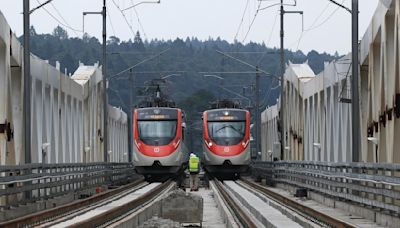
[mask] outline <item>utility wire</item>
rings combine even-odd
[[[143,60],[140,62],[125,69],[114,75],[112,75],[112,76],[107,79],[110,80],[130,70],[131,69],[132,69],[140,65],[153,59],[158,57],[166,52],[170,50],[170,48],[169,48],[167,49],[166,49],[160,52],[159,53],[148,58]]]
[[[107,9],[107,13],[110,24],[113,32],[114,37],[116,37],[115,29],[114,28],[111,17],[110,13]]]
[[[133,36],[133,38],[134,38],[136,34],[135,33],[132,26],[129,22],[125,14],[122,10],[118,4],[116,4],[115,0],[112,0],[112,1],[115,6],[120,12],[129,28]]]
[[[309,28],[304,30],[307,31],[307,32],[315,29],[320,27],[330,20],[333,16],[341,7],[339,5],[324,21],[317,25]],[[342,3],[343,4],[346,0],[343,0]]]
[[[313,22],[309,28],[305,30],[303,29],[298,40],[298,41],[297,45],[296,50],[298,50],[303,37],[307,31],[310,31],[310,28],[314,27],[316,23],[322,16],[329,7],[330,5],[330,3],[327,3],[327,4],[318,16],[315,18]]]
[[[259,1],[259,3],[257,9],[251,22],[247,31],[243,40],[242,41],[243,44],[246,39],[252,27],[259,12],[261,5],[262,1]]]
[[[273,25],[269,35],[268,38],[266,46],[267,50],[264,51],[266,52],[263,52],[262,56],[259,58],[258,63],[259,65],[267,53],[268,51],[268,47],[272,38],[272,35],[275,29],[276,21],[277,23],[277,18],[279,14],[277,13],[275,17]]]
[[[306,33],[308,33],[308,32],[316,29],[327,23],[341,7],[339,6],[330,14],[329,14],[327,18],[325,18],[322,22],[317,25],[315,25],[318,20],[320,19],[323,14],[327,9],[329,5],[329,2],[328,4],[320,14],[314,21],[310,27],[306,29],[305,29],[301,32],[300,36],[295,42],[290,45],[289,46],[289,47],[293,47],[296,43],[297,45],[296,51],[297,50],[298,50],[300,43]],[[343,4],[346,0],[343,0],[342,3]]]
[[[69,25],[62,22],[56,17],[48,10],[43,6],[42,9],[57,22],[62,26],[75,32],[79,32],[83,33],[83,31],[78,29],[76,29],[70,26]],[[36,0],[38,4],[43,5],[39,0]]]
[[[138,23],[143,33],[145,39],[148,40],[146,33],[139,17],[139,15],[135,7],[133,8],[137,18]],[[132,5],[134,5],[134,4],[133,0],[131,0]]]
[[[247,9],[249,4],[249,0],[247,0],[244,11],[243,12],[242,17],[237,30],[236,35],[235,33],[234,41],[236,41],[241,27],[243,23],[245,14],[246,14]]]
[[[63,21],[64,23],[70,27],[71,27],[70,25],[62,15],[52,2],[50,2],[50,4],[53,8],[57,14]],[[77,35],[75,36],[79,36],[76,31],[72,31]]]

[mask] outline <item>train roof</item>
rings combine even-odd
[[[210,113],[214,112],[227,111],[238,111],[249,112],[248,110],[237,108],[220,108],[218,109],[212,109],[204,111],[205,112]]]
[[[135,108],[135,110],[146,110],[159,109],[174,110],[181,110],[180,108],[170,107],[142,107],[144,108],[140,107],[139,108]]]

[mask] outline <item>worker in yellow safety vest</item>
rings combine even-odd
[[[193,153],[190,154],[189,163],[190,182],[190,187],[191,191],[198,191],[198,181],[199,183],[198,177],[199,179],[198,175],[200,170],[200,162],[198,157]]]

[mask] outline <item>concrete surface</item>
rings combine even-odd
[[[152,189],[158,186],[161,183],[152,183],[138,190],[128,194],[127,195],[109,203],[96,208],[96,209],[83,213],[75,217],[74,218],[52,226],[53,227],[65,227],[69,226],[78,222],[84,221],[94,216],[101,214],[106,211],[124,204],[137,198],[141,196]],[[143,222],[147,220],[147,219],[143,221]]]
[[[178,228],[183,227],[177,222],[175,222],[169,219],[164,219],[156,216],[152,218],[144,223],[143,225],[139,226],[139,228]]]
[[[201,196],[185,192],[179,189],[169,193],[161,202],[161,217],[182,223],[201,223],[203,219],[203,199]]]
[[[259,222],[266,227],[274,227],[297,228],[302,227],[297,223],[293,221],[279,211],[268,204],[251,192],[244,188],[239,185],[233,181],[224,181],[224,184],[235,196],[254,216]]]
[[[165,196],[165,194],[176,188],[173,185],[168,188],[164,190],[165,191],[153,200],[144,206],[138,209],[133,211],[131,214],[124,218],[106,227],[113,228],[125,228],[138,227],[154,217],[160,217],[161,213],[161,201]]]
[[[300,199],[293,196],[292,192],[285,190],[285,185],[277,185],[283,188],[275,188],[267,187],[268,189],[277,193],[298,201],[301,201],[302,204],[337,218],[354,225],[357,227],[372,227],[376,228],[389,227],[399,227],[399,222],[393,224],[393,220],[389,220],[386,216],[384,223],[376,223],[375,213],[370,209],[335,200],[313,192],[308,191],[308,199]],[[292,187],[286,187],[289,189],[294,190]],[[363,213],[366,217],[361,216]],[[331,207],[333,204],[335,208]],[[383,226],[380,224],[385,224]]]
[[[226,223],[221,211],[223,209],[218,206],[214,193],[211,189],[208,189],[200,188],[199,191],[192,193],[201,197],[202,197],[204,203],[203,206],[203,218],[202,227],[207,228],[220,228],[227,227]]]

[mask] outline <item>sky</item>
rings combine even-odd
[[[264,43],[269,47],[279,47],[279,7],[275,6],[264,10],[257,10],[279,2],[278,0],[161,0],[160,4],[151,3],[141,4],[131,9],[122,12],[117,8],[124,9],[141,1],[137,0],[107,0],[108,17],[107,22],[107,36],[115,35],[122,40],[133,39],[134,34],[138,29],[144,39],[171,39],[193,37],[203,40],[219,37],[230,42],[236,40],[246,43],[251,42]],[[285,47],[295,51],[300,50],[306,53],[312,50],[321,52],[345,54],[351,51],[351,14],[326,0],[297,0],[297,6],[286,6],[285,11],[304,11],[303,17],[298,14],[285,14]],[[61,21],[70,36],[82,36],[83,23],[82,12],[87,11],[101,11],[103,0],[53,0],[51,3],[31,14],[31,23],[35,28],[37,33],[50,33]],[[4,14],[14,33],[21,36],[23,29],[22,0],[1,0],[0,11]],[[361,39],[371,20],[379,0],[360,0],[359,34]],[[95,36],[101,39],[102,24],[100,15],[87,15],[85,19],[85,31],[91,36]],[[339,2],[350,8],[352,0],[336,0]],[[32,9],[40,2],[42,3],[46,0],[30,0]],[[291,4],[295,0],[285,0],[286,4]],[[57,20],[48,14],[51,13]],[[144,0],[150,2],[155,0]]]

